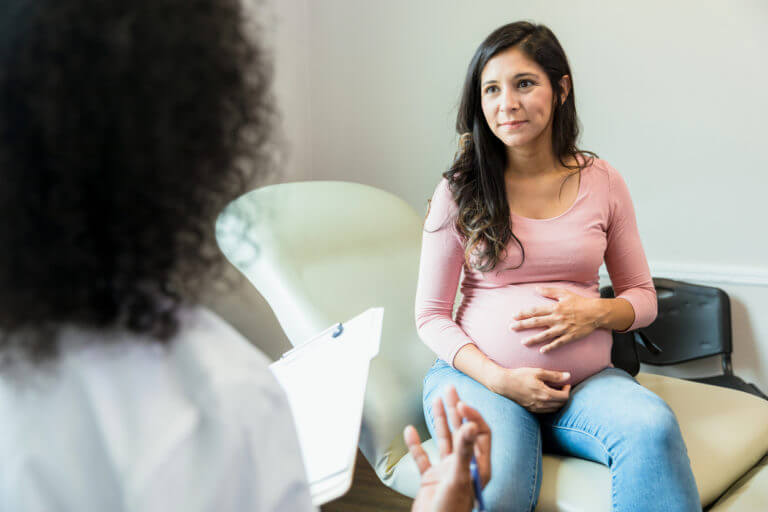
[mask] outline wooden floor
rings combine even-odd
[[[358,450],[352,486],[346,495],[321,507],[321,512],[379,512],[383,511],[402,512],[409,511],[412,503],[411,499],[392,490],[383,485],[368,462]]]

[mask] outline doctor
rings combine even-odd
[[[4,0],[0,7],[0,214],[0,410],[0,511],[296,511],[312,509],[295,431],[284,394],[268,370],[266,357],[216,315],[198,305],[201,296],[225,266],[214,239],[213,221],[225,204],[245,191],[269,165],[274,117],[269,59],[261,47],[246,38],[240,0],[134,0],[130,2],[81,0]],[[473,449],[487,482],[490,432],[476,411],[459,403],[455,393],[446,397],[440,464],[430,468],[411,428],[405,435],[425,477],[416,508],[450,510],[446,502],[468,509],[467,458]],[[456,425],[451,436],[447,420]]]

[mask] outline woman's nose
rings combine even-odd
[[[513,111],[519,109],[519,103],[518,99],[516,95],[513,90],[506,89],[501,96],[501,100],[499,108],[500,112]]]

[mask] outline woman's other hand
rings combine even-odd
[[[491,383],[491,390],[514,401],[531,412],[536,413],[548,413],[557,411],[567,402],[571,388],[570,384],[561,387],[558,385],[570,379],[570,373],[536,368],[521,368],[509,369],[501,368],[496,374]]]
[[[536,289],[542,296],[556,300],[556,302],[522,311],[515,315],[509,329],[517,331],[534,328],[545,328],[547,329],[523,340],[522,343],[527,346],[549,342],[539,349],[542,354],[565,344],[585,337],[601,326],[601,321],[605,314],[602,301],[598,299],[582,296],[563,288],[541,287]]]
[[[491,474],[490,458],[491,431],[479,412],[460,401],[455,389],[451,386],[446,390],[445,405],[439,397],[433,402],[433,409],[435,420],[436,440],[440,453],[440,462],[432,466],[426,453],[423,449],[416,429],[410,425],[405,429],[404,436],[406,444],[421,474],[421,486],[412,507],[412,511],[470,512],[474,503],[474,494],[470,467],[470,463],[473,453],[477,462],[482,488],[490,480]],[[453,434],[450,430],[449,421],[453,428]]]

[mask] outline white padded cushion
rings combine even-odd
[[[640,383],[664,399],[676,414],[689,454],[693,471],[703,504],[709,504],[751,468],[768,452],[768,401],[734,390],[657,375],[641,373],[637,378]],[[545,455],[543,462],[543,481],[537,511],[548,512],[569,512],[582,511],[597,512],[610,510],[610,480],[607,468],[599,464],[575,458]],[[396,466],[392,488],[413,497],[418,489],[418,472],[410,456],[406,454]],[[431,439],[424,443],[425,450],[434,461],[437,456],[437,448]]]
[[[768,450],[768,401],[740,391],[668,377],[640,373],[638,377],[639,382],[665,400],[676,414],[688,449],[692,467],[703,503],[709,504],[727,489],[736,480],[756,464]]]

